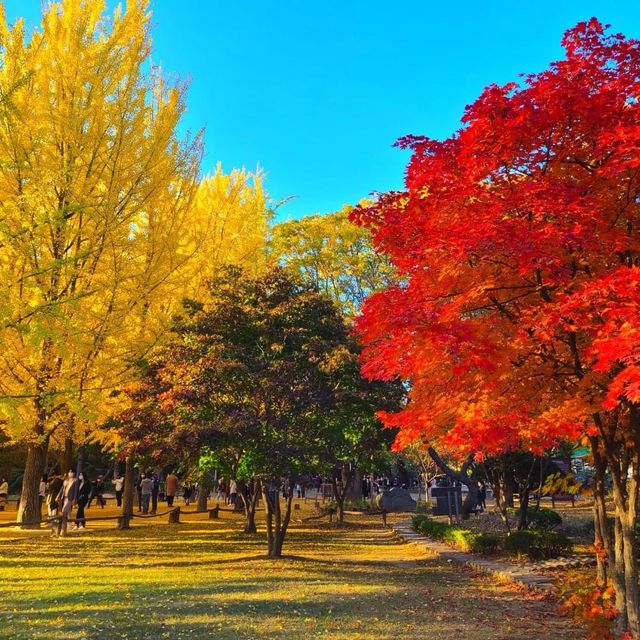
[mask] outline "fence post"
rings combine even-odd
[[[173,509],[173,510],[169,512],[169,518],[168,523],[171,524],[178,524],[180,521],[180,507],[178,506]]]
[[[64,533],[66,533],[66,515],[64,512],[62,515],[58,517],[57,522],[57,535],[60,536]]]
[[[218,519],[219,517],[219,507],[217,506],[209,509],[209,519]]]

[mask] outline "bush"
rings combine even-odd
[[[527,510],[527,523],[530,528],[547,530],[554,529],[562,525],[562,517],[554,510],[547,508],[543,508],[529,507]],[[510,511],[514,518],[519,519],[520,515],[520,509],[514,509]]]
[[[531,529],[529,530],[515,531],[508,535],[504,542],[504,550],[515,555],[525,555],[532,559],[546,559],[556,557],[572,550],[572,544],[570,540],[564,533],[541,529]]]
[[[431,519],[422,515],[414,516],[413,523],[414,529],[425,535],[442,541],[454,547],[466,552],[483,553],[491,553],[496,551],[499,545],[498,537],[478,532],[474,532]]]

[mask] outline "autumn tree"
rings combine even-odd
[[[205,305],[191,303],[188,315],[175,328],[176,339],[159,351],[140,380],[142,404],[122,417],[122,434],[135,444],[147,438],[152,447],[164,440],[176,451],[184,441],[193,450],[227,456],[255,492],[260,489],[265,510],[269,557],[280,557],[291,515],[294,482],[301,474],[317,469],[326,456],[327,426],[324,415],[333,410],[339,400],[341,386],[347,379],[343,365],[346,358],[351,362],[350,375],[356,370],[348,347],[349,339],[343,317],[329,299],[318,293],[312,285],[291,277],[279,267],[258,278],[252,278],[237,269],[224,270],[212,281],[209,299]],[[255,506],[257,498],[254,492],[250,501]],[[283,489],[287,497],[282,505],[281,493]]]
[[[103,1],[64,0],[46,7],[40,28],[26,38],[21,20],[11,27],[0,17],[0,89],[7,98],[0,106],[0,277],[0,389],[3,418],[12,440],[27,444],[27,456],[18,521],[38,520],[38,483],[53,433],[71,428],[69,420],[91,424],[114,386],[127,378],[135,362],[157,342],[173,312],[172,304],[177,275],[193,249],[189,232],[189,211],[198,180],[200,140],[179,140],[175,131],[184,108],[185,86],[168,84],[158,73],[147,73],[150,51],[148,1],[134,0],[108,18]]]
[[[358,209],[351,217],[372,229],[375,242],[397,268],[401,283],[369,299],[359,326],[365,345],[365,373],[384,379],[397,376],[410,382],[410,400],[404,410],[384,419],[400,429],[398,444],[422,440],[457,447],[462,458],[475,451],[477,456],[522,448],[540,452],[562,439],[588,438],[597,467],[596,527],[607,558],[608,574],[616,593],[615,635],[620,638],[627,627],[634,638],[640,637],[637,567],[634,536],[640,476],[640,235],[640,126],[640,42],[610,34],[594,19],[568,30],[563,40],[566,56],[547,70],[501,87],[490,85],[466,111],[459,132],[442,142],[412,135],[399,142],[412,150],[404,191],[384,194],[375,205]],[[602,479],[607,468],[611,474],[616,517],[613,533],[607,524]]]
[[[269,246],[269,257],[270,261],[294,270],[328,296],[348,315],[352,315],[359,310],[368,295],[385,287],[394,281],[394,272],[387,259],[374,251],[370,230],[353,224],[349,219],[350,206],[345,206],[340,211],[331,214],[306,216],[300,219],[282,222],[274,225],[271,232]]]

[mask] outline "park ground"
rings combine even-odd
[[[96,522],[85,532],[72,532],[65,538],[50,537],[47,532],[23,533],[16,529],[0,529],[0,638],[19,640],[218,639],[267,639],[404,640],[423,638],[434,640],[482,640],[579,639],[584,636],[572,621],[556,613],[556,602],[450,565],[411,544],[404,543],[376,519],[356,515],[346,527],[317,523],[294,523],[286,543],[285,558],[278,561],[266,560],[264,535],[246,536],[240,532],[241,518],[225,512],[220,520],[206,520],[204,514],[191,515],[178,525],[168,525],[165,518],[147,521],[129,531],[116,531],[112,523]],[[110,512],[92,509],[88,517]]]

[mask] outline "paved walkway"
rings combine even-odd
[[[391,526],[398,535],[406,541],[419,545],[436,553],[444,559],[451,562],[467,566],[479,572],[491,574],[501,581],[516,583],[542,592],[549,593],[553,591],[554,587],[549,576],[541,575],[526,567],[522,567],[497,560],[482,558],[477,555],[458,551],[443,543],[432,540],[416,532],[412,527],[411,521],[402,521]]]

